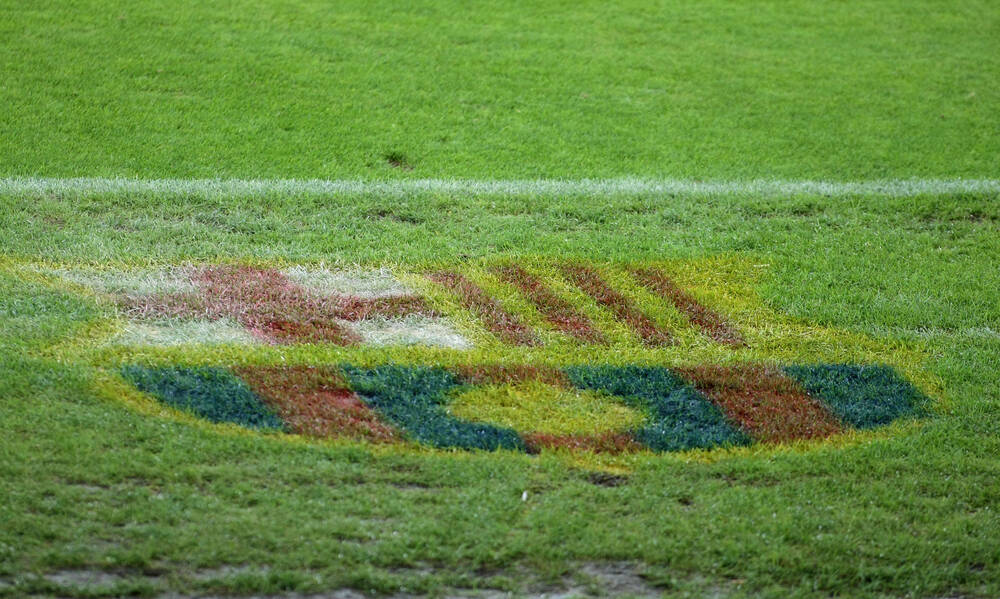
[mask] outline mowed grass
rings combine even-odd
[[[406,3],[314,0],[249,2],[53,0],[0,4],[0,172],[9,175],[176,177],[349,178],[424,177],[494,178],[648,176],[737,179],[995,176],[1000,165],[1000,139],[995,135],[1000,96],[1000,49],[997,5],[992,1],[738,2],[510,2],[479,4],[439,0]]]
[[[614,194],[595,196],[442,193],[295,195],[5,193],[0,201],[0,595],[314,592],[346,587],[375,592],[443,592],[458,588],[554,590],[588,563],[628,562],[651,588],[680,595],[991,597],[1000,594],[1000,300],[1000,203],[994,193],[891,196]],[[996,178],[1000,168],[1000,12],[991,2],[508,4],[267,2],[0,3],[0,176],[395,178],[670,177],[700,179]],[[743,454],[703,462],[661,457],[614,478],[549,457],[376,451],[363,446],[292,443],[275,438],[224,433],[187,422],[151,417],[101,395],[101,373],[49,349],[107,318],[107,308],[45,277],[15,268],[23,260],[85,265],[132,265],[237,260],[338,265],[433,264],[506,257],[625,262],[721,256],[752,260],[760,268],[759,292],[770,306],[806,321],[921,346],[944,391],[932,419],[860,442]]]
[[[923,197],[908,203],[885,198],[607,198],[604,199],[430,197],[395,199],[391,208],[413,215],[415,223],[363,216],[383,198],[331,198],[322,204],[272,197],[267,215],[242,200],[138,197],[4,197],[5,215],[28,210],[29,217],[1,221],[11,256],[82,262],[285,258],[306,262],[361,262],[481,259],[499,254],[627,259],[737,253],[757,261],[762,272],[759,290],[770,305],[804,319],[922,345],[929,357],[925,367],[943,381],[944,394],[932,420],[864,443],[738,456],[707,463],[663,458],[636,467],[619,486],[595,485],[593,472],[558,460],[499,454],[422,455],[373,452],[362,447],[296,444],[265,438],[226,435],[141,414],[97,396],[90,368],[47,358],[45,348],[105,317],[107,309],[52,285],[53,279],[26,280],[9,262],[2,276],[3,430],[0,576],[13,594],[66,588],[34,575],[69,570],[113,572],[119,576],[111,585],[75,587],[89,593],[175,589],[238,592],[311,591],[345,586],[385,592],[483,586],[519,589],[524,578],[556,582],[582,562],[633,561],[660,590],[684,593],[929,596],[950,593],[990,596],[1000,590],[997,574],[1000,426],[997,243],[999,228],[994,197]],[[41,236],[33,223],[66,220]],[[520,250],[499,246],[511,237],[525,240]]]

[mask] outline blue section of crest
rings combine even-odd
[[[798,381],[809,394],[823,401],[844,424],[859,429],[870,429],[886,425],[899,418],[925,415],[929,399],[890,367],[882,365],[857,365],[820,364],[816,365],[796,365],[785,367],[784,371],[791,377]]]
[[[372,369],[361,369],[347,365],[341,366],[353,390],[371,407],[388,420],[411,435],[418,441],[437,447],[492,450],[503,449],[526,451],[526,447],[517,432],[509,428],[458,419],[448,414],[444,407],[449,399],[448,392],[459,385],[453,374],[442,368],[401,366],[389,364]]]
[[[728,423],[720,410],[704,396],[669,370],[662,367],[573,366],[564,369],[571,382],[578,388],[604,392],[614,395],[627,405],[648,413],[646,424],[631,432],[637,441],[655,451],[668,451],[750,444],[750,438],[737,428]]]
[[[151,368],[135,365],[122,367],[121,374],[140,390],[154,396],[164,403],[214,422],[236,423],[250,428],[265,429],[284,429],[283,423],[242,380],[238,379],[227,370],[213,367],[179,367]]]

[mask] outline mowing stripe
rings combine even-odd
[[[168,179],[8,177],[0,179],[0,196],[59,194],[126,194],[149,193],[160,195],[216,197],[238,197],[284,194],[300,196],[325,196],[341,194],[365,194],[384,196],[400,196],[424,193],[458,193],[474,195],[535,195],[583,196],[650,195],[742,196],[811,195],[830,197],[869,195],[888,197],[908,197],[929,194],[970,193],[1000,193],[1000,179],[896,179],[861,181],[840,181],[758,179],[739,181],[700,181],[633,177],[602,179],[561,180],[557,179],[513,180],[438,179],[391,180],[387,181],[296,179]]]
[[[648,268],[634,268],[631,272],[641,284],[670,302],[694,324],[700,328],[707,336],[720,343],[738,347],[745,345],[745,341],[735,328],[731,325],[720,315],[704,306],[678,286],[672,280],[659,270]]]
[[[631,300],[613,289],[590,267],[579,265],[567,265],[562,267],[562,271],[577,287],[590,296],[598,303],[613,312],[618,319],[632,328],[640,337],[645,345],[654,347],[669,345],[673,343],[672,335],[667,331],[659,327],[645,314],[638,309]]]

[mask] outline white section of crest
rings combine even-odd
[[[282,271],[288,278],[309,290],[324,295],[344,295],[368,298],[378,298],[395,297],[414,293],[386,269],[372,270],[331,270],[323,267],[317,268],[295,266]]]
[[[128,321],[122,331],[111,340],[113,345],[136,346],[172,346],[190,344],[228,344],[249,345],[261,343],[251,333],[231,319],[215,320],[192,320],[166,319],[154,321]]]
[[[964,193],[1000,193],[1000,179],[902,179],[843,182],[810,180],[699,181],[676,179],[627,178],[564,180],[556,179],[522,180],[426,179],[383,181],[343,180],[164,179],[12,177],[0,179],[0,196],[55,193],[98,194],[142,193],[215,197],[240,197],[276,194],[323,196],[342,194],[362,194],[401,196],[425,193],[457,193],[475,195],[552,195],[607,196],[627,194],[730,196],[775,195],[809,195],[832,196],[875,195],[890,197],[906,197],[927,194]]]
[[[48,268],[28,267],[37,272],[58,276],[68,281],[91,288],[104,293],[145,295],[157,293],[187,293],[197,291],[191,279],[191,271],[185,267],[169,267],[164,269],[124,270],[56,268]]]
[[[468,349],[473,345],[454,329],[447,320],[415,315],[400,318],[389,319],[381,318],[365,319],[348,325],[362,337],[365,343],[376,346],[411,345],[422,345],[460,349]]]

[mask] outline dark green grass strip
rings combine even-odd
[[[151,394],[164,403],[214,422],[228,422],[259,429],[284,429],[283,423],[246,384],[225,369],[212,367],[193,367],[146,368],[138,365],[127,365],[121,369],[122,376],[142,391]]]
[[[925,416],[930,399],[887,365],[854,365],[818,364],[814,365],[794,365],[785,367],[784,371],[802,385],[810,395],[822,400],[842,423],[860,429],[869,429],[886,425],[899,418]]]
[[[750,444],[750,438],[729,424],[720,410],[704,396],[666,368],[658,367],[573,366],[565,369],[570,381],[579,388],[606,392],[620,397],[628,406],[646,411],[650,417],[644,426],[632,432],[637,441],[655,451],[674,451],[687,449]]]
[[[347,365],[342,367],[354,391],[370,406],[391,422],[411,435],[418,441],[440,448],[449,448],[528,451],[517,432],[508,428],[457,419],[448,414],[444,407],[448,400],[448,392],[460,386],[454,374],[442,368],[404,366],[388,364],[372,369],[362,369]]]

